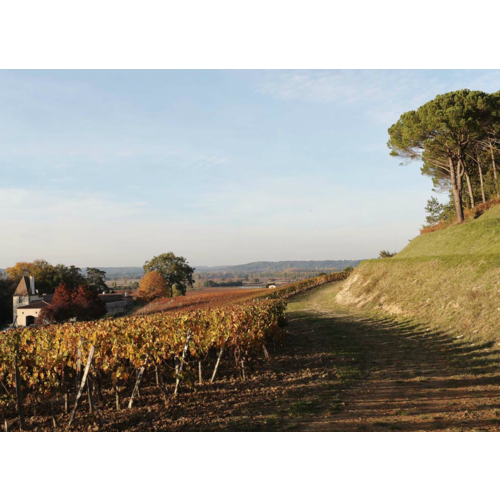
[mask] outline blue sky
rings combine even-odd
[[[491,91],[500,90],[500,71],[309,71],[0,71],[0,268],[19,261],[44,258],[50,262],[91,266],[142,265],[149,257],[171,250],[197,265],[234,264],[260,260],[372,258],[382,249],[398,251],[415,235],[423,222],[425,201],[432,195],[431,180],[420,176],[418,163],[401,167],[386,148],[387,130],[402,112],[414,109],[440,93],[463,88]]]

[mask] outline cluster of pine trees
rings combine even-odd
[[[445,219],[452,219],[461,224],[464,220],[464,209],[473,208],[479,203],[485,203],[500,196],[500,92],[489,94],[481,91],[459,90],[438,96],[416,110],[404,113],[395,124],[389,128],[389,138],[388,146],[391,150],[391,155],[402,158],[408,161],[421,160],[421,174],[431,177],[436,191],[450,192],[450,204],[441,206],[435,197],[429,201],[427,224],[433,224]]]

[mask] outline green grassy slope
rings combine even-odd
[[[454,226],[434,232],[421,235],[410,242],[410,244],[397,255],[395,259],[403,259],[417,257],[486,254],[500,254],[500,205],[489,210],[476,220],[458,226]]]
[[[455,329],[466,337],[492,340],[500,337],[500,206],[496,206],[477,219],[468,223],[419,236],[394,258],[366,261],[361,264],[346,282],[336,299],[342,304],[350,304],[365,309],[378,310],[422,320],[445,330]]]

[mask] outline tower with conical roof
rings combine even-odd
[[[15,325],[17,314],[17,310],[18,308],[29,304],[34,301],[39,300],[39,296],[35,288],[35,280],[33,276],[23,276],[20,281],[14,293],[13,298],[13,313],[14,323]]]

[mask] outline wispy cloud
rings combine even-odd
[[[259,92],[283,100],[301,100],[325,103],[330,102],[356,103],[372,99],[380,99],[386,92],[383,85],[385,78],[382,73],[376,73],[369,71],[335,70],[331,71],[298,71],[270,73],[266,80],[259,85]]]
[[[175,100],[175,91],[166,91],[164,78],[170,79],[170,73],[159,72],[154,80],[147,72],[120,81],[118,72],[52,71],[4,71],[0,72],[0,169],[4,166],[11,171],[15,168],[31,172],[68,170],[85,174],[88,169],[109,170],[123,169],[131,165],[144,171],[157,169],[208,172],[224,166],[229,160],[219,149],[215,150],[191,136],[184,137],[182,132],[185,122],[180,128],[177,104],[166,113],[161,110],[170,99]],[[135,78],[148,88],[139,92],[134,82],[132,91],[128,85]]]
[[[144,215],[145,207],[145,202],[126,202],[114,201],[104,194],[98,195],[85,192],[77,192],[67,193],[63,191],[58,191],[42,189],[7,188],[0,190],[0,225],[2,232],[18,228],[27,228],[31,231],[37,232],[36,228],[41,223],[49,222],[57,227],[60,224],[69,223],[76,228],[81,228],[95,223],[125,220],[131,217]]]
[[[119,175],[117,182],[128,171],[132,176],[137,174],[139,164],[142,175],[153,174],[163,177],[172,173],[192,179],[204,175],[210,175],[228,168],[233,160],[228,156],[217,155],[206,152],[172,147],[168,145],[145,143],[131,144],[128,148],[113,140],[106,143],[87,146],[81,139],[67,140],[62,144],[55,141],[44,141],[15,144],[2,144],[0,139],[1,150],[0,161],[0,172],[4,169],[12,174],[14,164],[18,171],[25,171],[29,176],[30,183],[35,184],[37,180],[45,186],[47,172],[58,183],[88,183],[88,176],[93,175],[101,179],[105,176]]]
[[[411,70],[299,70],[284,72],[269,72],[257,88],[260,93],[282,101],[299,101],[355,107],[360,106],[366,114],[384,122],[390,121],[403,112],[418,107],[439,94],[462,88],[480,89],[489,92],[500,90],[500,71],[494,70],[486,72],[458,72],[450,71],[447,79],[440,78],[437,72],[429,73]],[[449,74],[452,82],[451,88]]]

